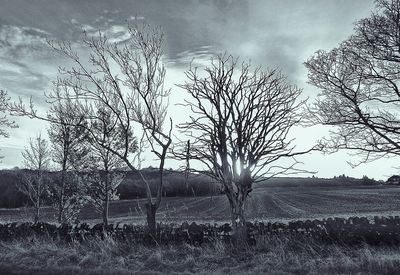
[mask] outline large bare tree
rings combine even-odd
[[[322,141],[327,149],[335,150],[340,149],[351,149],[361,158],[351,164],[356,165],[386,156],[400,156],[400,89],[399,85],[400,75],[400,0],[376,0],[376,9],[369,17],[358,21],[355,25],[354,34],[333,50],[316,52],[305,64],[309,71],[309,82],[321,91],[316,100],[310,108],[310,117],[313,124],[318,123],[334,126],[330,137],[326,138]]]
[[[76,104],[78,108],[74,111],[76,116],[85,116],[87,120],[86,128],[92,141],[101,146],[124,161],[127,166],[138,175],[145,187],[147,196],[146,209],[149,233],[154,236],[156,231],[155,215],[161,201],[165,160],[171,143],[172,120],[168,121],[165,129],[169,95],[170,91],[164,88],[165,70],[162,60],[163,33],[158,29],[144,25],[139,27],[135,26],[128,26],[130,38],[122,44],[109,41],[105,35],[99,32],[97,36],[89,36],[85,34],[82,40],[82,45],[89,51],[88,60],[78,55],[70,42],[50,43],[54,50],[71,61],[74,65],[70,68],[60,68],[60,76],[56,84],[58,88],[55,93],[48,95],[50,99],[61,101],[68,97],[76,99]],[[152,151],[159,160],[159,180],[157,188],[157,194],[153,196],[149,184],[134,164],[131,154],[137,151],[138,140],[132,133],[135,125],[144,131]],[[101,119],[96,111],[100,108],[110,112],[112,124],[108,130],[118,132],[123,146],[116,147],[103,141],[103,136],[93,130]],[[39,116],[31,103],[28,108],[21,101],[12,106],[11,110],[15,114],[38,118]]]
[[[46,173],[50,171],[51,157],[50,149],[47,141],[39,135],[35,138],[29,140],[29,146],[26,147],[22,153],[25,168],[31,169],[25,174],[23,179],[17,187],[21,192],[28,196],[34,207],[35,211],[34,218],[34,222],[37,223],[40,218],[40,210],[43,204],[43,201],[48,193],[48,180],[46,177]]]
[[[187,82],[179,86],[185,89],[191,97],[185,104],[193,113],[189,122],[179,125],[191,138],[189,154],[189,159],[201,161],[207,168],[205,172],[220,182],[227,197],[231,208],[231,220],[236,240],[241,242],[246,239],[245,204],[255,182],[282,173],[294,172],[297,161],[294,157],[305,152],[295,152],[295,146],[289,136],[289,131],[300,122],[301,117],[299,111],[304,102],[297,99],[302,91],[287,81],[286,77],[276,70],[263,71],[259,68],[252,70],[249,64],[243,63],[238,65],[237,60],[233,56],[221,55],[206,68],[203,76],[199,74],[197,68],[191,68],[186,72]],[[182,153],[182,159],[187,158],[187,151]],[[286,157],[290,162],[279,162]]]

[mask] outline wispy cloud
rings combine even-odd
[[[105,20],[101,23],[96,20],[97,25],[93,25],[81,23],[76,19],[71,19],[71,23],[78,32],[85,31],[89,36],[98,37],[100,32],[108,38],[110,42],[115,43],[122,43],[128,40],[130,36],[129,33],[127,24],[123,25],[117,24],[111,24],[115,21],[113,19]]]
[[[33,28],[4,25],[0,27],[0,61],[2,65],[0,68],[0,88],[9,90],[10,94],[16,96],[35,96],[38,100],[42,98],[43,91],[48,88],[50,81],[50,76],[54,74],[55,69],[51,64],[51,57],[45,40],[50,36],[46,31]]]
[[[7,25],[2,25],[0,28],[0,56],[7,56],[8,58],[12,58],[17,59],[28,56],[31,56],[43,50],[46,45],[46,39],[50,34],[45,31],[39,29],[27,27],[22,27]]]

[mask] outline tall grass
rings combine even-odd
[[[300,240],[287,237],[266,237],[258,240],[257,245],[237,249],[230,245],[219,242],[198,247],[187,245],[150,247],[115,241],[111,239],[102,240],[96,239],[80,243],[68,243],[53,241],[46,239],[35,239],[23,241],[0,242],[0,274],[188,274],[192,273],[201,274],[398,274],[400,270],[400,249],[396,247],[374,247],[366,245],[355,247],[321,244],[305,239]]]

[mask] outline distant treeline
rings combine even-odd
[[[182,171],[166,170],[164,176],[165,178],[163,192],[163,197],[192,196],[208,196],[222,194],[219,184],[214,182],[211,178],[201,174],[192,174],[186,175]],[[312,177],[307,178],[293,177],[282,177],[274,178],[255,184],[254,188],[259,188],[267,186],[275,187],[328,186],[336,185],[341,186],[364,185],[376,185],[380,183],[366,177],[359,179],[344,176],[340,176],[332,179],[328,179]],[[10,170],[0,170],[0,208],[14,208],[29,205],[29,200],[25,195],[18,191],[17,186],[24,176],[34,171],[22,169],[14,169]],[[122,200],[129,199],[146,198],[145,188],[140,180],[134,172],[129,171],[118,188],[119,198]],[[152,190],[155,194],[158,177],[158,170],[153,168],[142,169],[142,173],[150,185]],[[56,180],[57,176],[57,172],[48,173],[51,183],[52,179]]]
[[[378,181],[368,177],[364,175],[361,179],[359,178],[355,178],[344,175],[340,175],[333,178],[304,177],[277,177],[266,180],[255,184],[253,188],[258,188],[267,186],[274,187],[302,187],[306,186],[311,187],[336,186],[340,186],[375,185],[383,184],[383,182]]]
[[[167,197],[186,196],[202,196],[219,194],[220,190],[219,185],[214,182],[207,176],[200,174],[192,174],[187,175],[181,171],[166,170],[164,176],[164,181],[163,196]],[[10,170],[0,170],[0,208],[14,208],[29,205],[29,201],[28,197],[21,193],[17,187],[19,182],[23,180],[24,176],[35,172],[25,169],[14,169]],[[123,181],[118,187],[119,199],[128,199],[145,198],[146,194],[145,187],[136,174],[131,171],[127,171]],[[143,175],[148,182],[153,193],[156,194],[157,181],[159,176],[157,169],[151,168],[146,168],[141,171]],[[46,174],[48,175],[50,184],[58,179],[58,172],[51,172]]]
[[[192,196],[203,196],[219,194],[220,192],[220,186],[209,177],[201,174],[193,174],[193,173],[186,175],[182,172],[173,170],[166,170],[164,173],[163,197]],[[140,179],[136,176],[134,172],[128,171],[124,180],[118,188],[119,195],[120,199],[127,199],[144,198],[146,197],[145,188]],[[147,168],[142,170],[142,173],[149,184],[153,194],[156,194],[157,183],[159,179],[158,169]]]

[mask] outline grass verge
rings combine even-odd
[[[375,247],[366,245],[354,247],[322,244],[306,239],[300,240],[282,236],[280,237],[267,237],[259,239],[256,246],[248,247],[243,247],[239,250],[229,245],[217,242],[199,247],[187,245],[151,247],[113,241],[112,239],[87,241],[83,243],[66,243],[43,239],[38,239],[22,241],[0,242],[0,274],[149,274],[188,274],[192,273],[201,274],[398,274],[400,270],[400,247]]]

